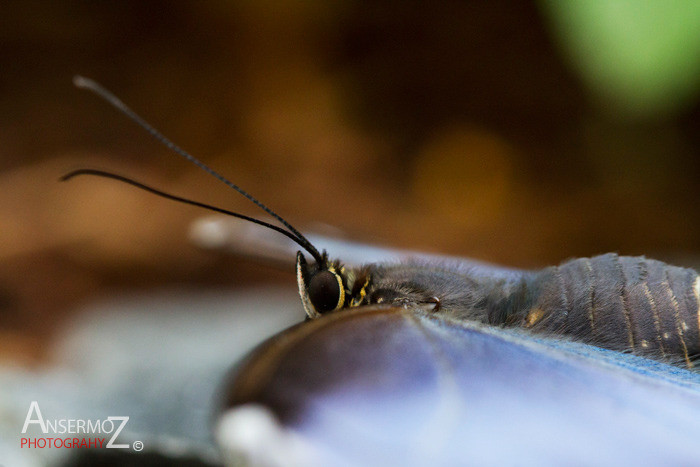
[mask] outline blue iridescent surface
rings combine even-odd
[[[273,376],[261,391],[259,402],[273,407],[286,423],[329,455],[329,461],[340,459],[356,465],[382,465],[388,462],[408,465],[499,464],[503,463],[532,464],[691,464],[699,459],[696,444],[700,431],[700,374],[646,359],[558,339],[535,338],[525,333],[445,321],[428,316],[399,310],[375,311],[349,313],[290,346]]]

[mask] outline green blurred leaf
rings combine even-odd
[[[552,28],[565,52],[602,106],[616,113],[633,118],[663,118],[695,103],[700,89],[700,0],[593,0],[571,1],[541,0],[540,4],[551,20]]]

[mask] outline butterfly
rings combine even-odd
[[[299,230],[251,195],[167,139],[106,89],[88,78],[76,77],[75,85],[95,92],[175,152],[249,199],[280,225],[169,194],[122,176],[98,170],[81,169],[65,174],[62,181],[86,174],[115,179],[166,198],[242,219],[283,234],[301,248],[296,257],[297,286],[307,320],[260,345],[239,367],[221,395],[225,414],[218,425],[219,441],[228,459],[264,463],[405,465],[520,462],[648,462],[652,459],[682,463],[696,455],[691,448],[700,431],[700,379],[697,374],[662,362],[678,363],[691,369],[700,351],[700,279],[695,271],[640,257],[622,257],[615,254],[576,259],[538,271],[524,271],[487,265],[464,259],[350,265],[318,250]]]

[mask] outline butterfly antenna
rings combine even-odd
[[[296,229],[284,219],[244,190],[175,144],[156,129],[109,91],[93,80],[77,75],[73,79],[74,85],[79,88],[89,90],[109,103],[148,132],[157,140],[176,153],[236,191],[281,223],[295,237],[295,241],[312,255],[320,265],[324,258],[313,245]],[[155,194],[155,190],[147,189]],[[255,222],[259,225],[262,221]]]
[[[85,175],[95,176],[112,179],[128,184],[161,197],[182,203],[191,205],[238,218],[263,226],[278,232],[286,236],[302,247],[306,248],[295,235],[280,227],[258,219],[238,213],[213,206],[167,193],[136,181],[127,177],[105,171],[90,169],[78,169],[63,175],[59,181],[68,181],[73,178],[78,176]]]

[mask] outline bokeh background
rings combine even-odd
[[[575,257],[614,251],[695,266],[700,250],[700,3],[694,1],[540,2],[260,1],[174,2],[170,1],[56,2],[34,0],[4,4],[0,29],[0,358],[31,364],[43,361],[46,343],[80,305],[108,296],[167,286],[243,288],[266,281],[293,282],[293,276],[217,252],[199,250],[188,239],[188,226],[203,213],[106,180],[85,178],[61,185],[57,177],[77,167],[101,168],[129,176],[177,194],[257,216],[256,207],[172,153],[95,97],[72,87],[72,75],[79,73],[100,81],[179,144],[231,178],[303,230],[320,222],[337,228],[349,238],[382,245],[470,257],[518,267],[537,267]]]

